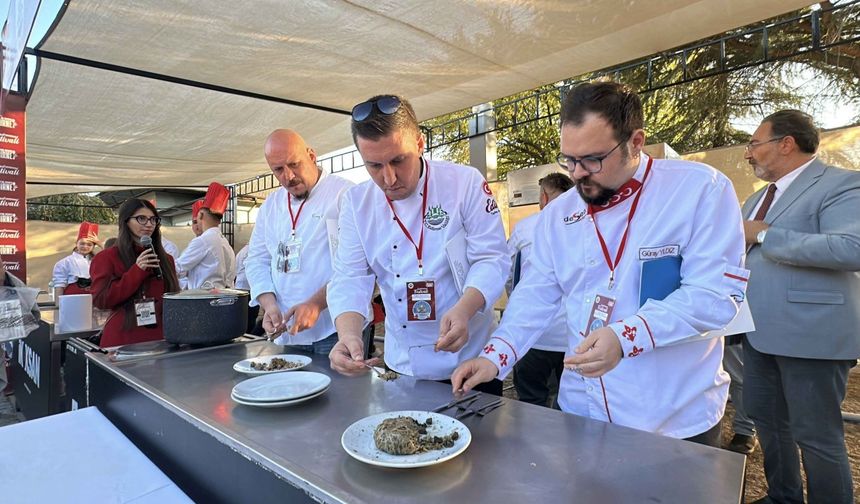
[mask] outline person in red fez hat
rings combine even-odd
[[[90,293],[90,263],[95,253],[95,246],[101,247],[102,245],[98,238],[99,225],[85,221],[79,227],[76,243],[71,254],[56,263],[53,270],[52,281],[55,299],[60,295],[81,294]]]
[[[192,240],[177,261],[177,272],[184,287],[190,289],[207,289],[232,287],[236,276],[236,267],[235,254],[229,243],[220,232],[220,224],[229,200],[229,189],[214,181],[209,187],[200,209],[193,217],[196,217],[201,234]]]
[[[192,205],[192,230],[195,236],[201,236],[202,232],[199,221],[199,213],[203,206],[204,200],[196,200]]]

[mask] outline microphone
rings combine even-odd
[[[140,244],[145,248],[155,251],[152,242],[151,236],[147,235],[143,235],[140,239]],[[160,266],[156,266],[154,273],[156,278],[161,280],[162,276],[162,272]]]

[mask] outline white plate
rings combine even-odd
[[[302,371],[268,374],[246,380],[235,385],[232,391],[232,395],[241,400],[251,402],[262,402],[289,401],[311,395],[328,387],[331,381],[330,377],[321,373]]]
[[[463,423],[446,415],[425,411],[396,411],[369,416],[355,422],[344,431],[341,442],[343,447],[349,455],[363,462],[378,466],[398,468],[412,468],[433,465],[452,459],[467,449],[471,441],[471,433]],[[428,435],[444,436],[450,434],[456,429],[459,433],[459,437],[455,442],[453,447],[411,455],[392,455],[379,450],[376,446],[372,435],[377,427],[384,419],[405,416],[411,417],[422,423],[428,418],[432,418],[432,424],[428,429]]]
[[[262,375],[290,371],[296,371],[305,367],[311,363],[312,359],[308,356],[289,354],[281,354],[277,355],[269,355],[246,359],[238,362],[233,365],[233,369],[238,372],[250,375]],[[298,367],[268,371],[259,370],[251,368],[251,363],[262,364],[269,364],[273,358],[280,358],[287,361],[302,364]]]
[[[328,386],[324,389],[310,395],[302,397],[297,399],[284,401],[265,401],[261,402],[249,401],[245,401],[238,398],[231,394],[231,399],[236,402],[243,405],[267,408],[273,408],[297,404],[311,399],[320,396],[328,390]]]

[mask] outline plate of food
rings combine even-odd
[[[304,368],[313,361],[310,357],[301,355],[285,354],[277,354],[250,358],[237,362],[233,365],[233,369],[238,372],[250,375],[259,375],[298,370]]]
[[[363,462],[373,465],[397,468],[414,468],[438,464],[454,458],[466,450],[471,441],[471,433],[463,423],[446,415],[425,411],[408,410],[383,413],[363,418],[350,425],[342,435],[342,446],[349,455]]]

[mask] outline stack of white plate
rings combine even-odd
[[[235,371],[250,375],[260,375],[299,370],[309,365],[313,361],[310,357],[302,355],[284,354],[270,355],[245,359],[234,364],[233,368]],[[253,368],[252,363],[258,365],[264,364],[268,366],[276,357],[298,365],[297,367],[277,369],[273,370],[262,370]]]
[[[271,374],[246,380],[236,385],[231,392],[231,398],[236,402],[244,405],[268,408],[280,407],[300,403],[321,395],[329,388],[331,380],[329,376],[321,373],[301,371],[296,372]]]

